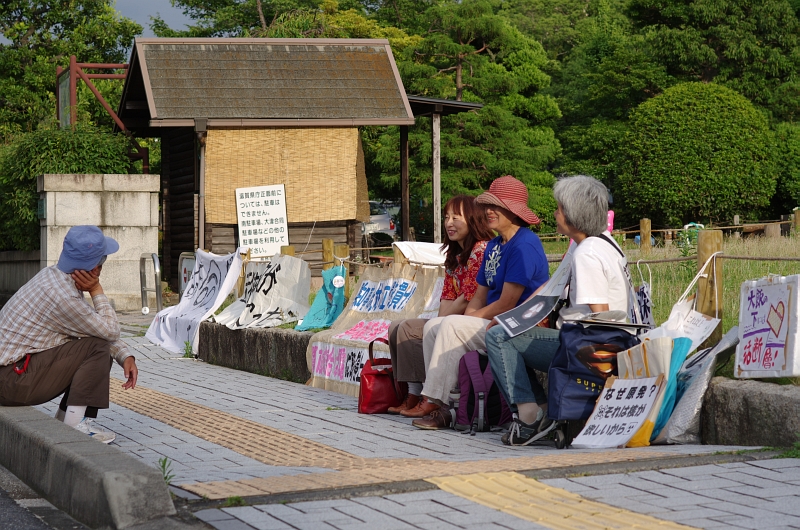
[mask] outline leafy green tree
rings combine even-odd
[[[667,69],[670,74],[684,81],[714,82],[728,87],[742,94],[756,104],[780,112],[776,107],[786,93],[798,94],[797,74],[800,69],[800,22],[788,0],[631,0],[628,9],[629,16],[647,39],[650,51]],[[800,100],[795,96],[795,104]]]
[[[493,179],[510,173],[527,184],[531,196],[530,205],[547,222],[555,206],[551,189],[554,179],[547,169],[561,151],[551,125],[561,114],[554,99],[541,93],[551,80],[543,70],[550,62],[540,44],[522,34],[499,15],[500,3],[484,0],[465,0],[459,3],[442,3],[426,11],[427,31],[419,45],[406,48],[398,56],[398,66],[408,94],[485,103],[479,112],[466,112],[442,118],[441,130],[441,183],[443,201],[458,193],[477,194],[487,188]],[[418,117],[416,125],[409,131],[410,162],[409,167],[411,191],[418,197],[431,197],[432,175],[431,119]],[[385,189],[399,190],[398,128],[390,127],[367,143],[368,160],[372,157]]]
[[[629,115],[638,105],[660,93],[675,82],[662,65],[657,64],[647,51],[643,36],[632,34],[630,25],[607,3],[599,2],[595,5],[593,16],[582,22],[582,31],[577,44],[564,62],[549,91],[556,96],[564,116],[558,123],[558,135],[564,147],[564,156],[560,159],[556,169],[559,173],[590,174],[613,186],[613,178],[617,171],[615,155],[618,145],[626,138]]]
[[[0,150],[0,250],[31,250],[39,248],[39,226],[37,210],[36,176],[46,173],[65,174],[80,173],[101,174],[127,173],[130,163],[127,157],[128,141],[124,135],[101,132],[89,124],[79,124],[76,130],[43,127],[32,132],[20,134]]]
[[[775,130],[777,141],[776,153],[779,153],[777,167],[778,179],[775,194],[772,201],[773,211],[771,218],[775,218],[779,215],[788,213],[794,208],[800,205],[800,125],[791,123],[781,123],[776,126]]]
[[[643,103],[632,113],[629,134],[620,147],[621,171],[617,181],[616,197],[622,200],[627,222],[648,216],[657,225],[677,226],[690,221],[707,222],[729,222],[736,213],[747,219],[758,219],[768,206],[776,186],[774,140],[765,117],[746,98],[730,89],[713,83],[694,82],[676,85],[662,94]]]
[[[140,25],[119,15],[114,9],[110,0],[5,0],[0,5],[0,34],[7,42],[0,44],[0,142],[10,134],[20,131],[32,131],[44,120],[55,115],[55,65],[68,66],[70,55],[75,54],[81,62],[121,63],[127,61],[127,52],[134,37],[143,30]]]

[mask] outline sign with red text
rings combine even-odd
[[[743,282],[740,295],[739,330],[739,342],[737,346],[735,376],[742,378],[784,377],[800,375],[800,357],[797,353],[798,295],[798,282],[800,275],[792,276],[772,276],[758,280]]]

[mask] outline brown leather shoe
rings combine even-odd
[[[431,402],[424,396],[417,405],[412,409],[408,410],[400,411],[400,415],[406,417],[417,418],[421,418],[431,413],[435,410],[437,410],[441,407]]]
[[[404,410],[408,410],[412,409],[417,406],[420,401],[420,396],[413,395],[408,393],[402,404],[396,407],[389,407],[387,411],[390,414],[400,414]]]
[[[421,429],[431,430],[448,429],[451,427],[451,415],[449,410],[445,408],[439,408],[426,417],[414,420],[411,425]]]

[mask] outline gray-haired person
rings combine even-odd
[[[0,406],[36,405],[47,402],[63,394],[57,418],[100,441],[110,443],[116,436],[93,425],[98,410],[109,407],[109,370],[112,358],[122,366],[127,380],[121,387],[128,390],[135,387],[138,375],[135,360],[126,344],[120,341],[120,327],[114,311],[100,284],[99,277],[107,256],[118,251],[119,245],[114,239],[105,236],[97,226],[73,226],[67,233],[57,265],[45,268],[19,289],[0,311]],[[92,305],[84,299],[83,292],[88,292],[92,300]]]
[[[607,230],[608,191],[601,182],[589,176],[576,176],[560,179],[554,187],[554,195],[558,205],[555,215],[558,232],[573,239],[565,259],[571,259],[572,263],[567,306],[560,311],[558,326],[563,322],[578,320],[592,313],[611,310],[620,310],[628,314],[632,306],[631,286],[626,257]],[[541,438],[554,427],[554,423],[546,417],[547,397],[539,381],[528,376],[527,367],[546,373],[560,345],[558,329],[535,327],[512,338],[508,336],[501,326],[491,326],[486,335],[486,346],[494,378],[508,403],[516,414],[511,429],[501,440],[508,445],[526,445]]]

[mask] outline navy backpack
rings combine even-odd
[[[584,420],[590,416],[607,378],[612,375],[617,375],[617,353],[639,344],[639,339],[623,329],[596,325],[585,326],[581,324],[564,323],[560,330],[560,345],[551,363],[548,374],[548,416],[554,420]]]

